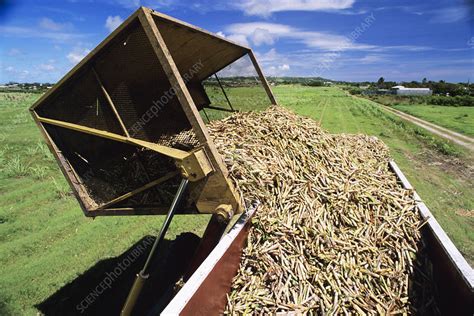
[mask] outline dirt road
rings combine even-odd
[[[413,116],[403,112],[384,105],[379,105],[386,110],[398,116],[403,119],[411,122],[425,129],[434,134],[447,139],[451,141],[472,151],[474,151],[474,139],[470,137],[461,134],[442,127]]]

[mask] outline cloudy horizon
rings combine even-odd
[[[264,73],[269,76],[319,76],[335,80],[354,81],[375,81],[382,76],[389,81],[421,81],[424,77],[435,81],[466,82],[471,79],[474,72],[474,42],[472,1],[420,1],[415,4],[411,1],[307,0],[244,0],[233,3],[224,3],[211,0],[189,1],[161,0],[90,0],[86,1],[72,0],[61,2],[49,1],[37,2],[29,0],[15,2],[7,1],[0,5],[0,82],[56,82],[140,6],[146,6],[216,33],[229,39],[252,48],[263,67]]]

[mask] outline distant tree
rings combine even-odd
[[[432,89],[434,94],[437,95],[445,95],[449,94],[451,96],[458,96],[469,95],[470,93],[469,89],[466,89],[463,85],[452,83],[448,83],[443,80],[438,81],[440,82],[431,82],[431,80],[428,84],[428,87]]]
[[[305,83],[303,84],[305,85],[310,86],[321,87],[319,86],[324,86],[324,83],[321,81],[310,81]]]
[[[377,82],[377,85],[380,87],[384,85],[385,79],[382,77],[380,77]]]
[[[423,85],[427,84],[427,78],[426,77],[422,79],[422,84],[425,84]]]

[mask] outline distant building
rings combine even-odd
[[[409,88],[399,85],[392,87],[391,90],[393,94],[400,95],[410,95],[417,96],[428,95],[432,95],[432,90],[429,88]]]
[[[16,90],[20,88],[19,84],[15,83],[9,83],[5,85],[5,89],[10,90]]]

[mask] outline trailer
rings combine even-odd
[[[239,265],[241,252],[250,227],[253,214],[258,210],[258,202],[243,213],[233,227],[226,234],[206,259],[161,313],[161,315],[219,315],[224,311],[227,301],[227,295],[231,288],[232,279],[235,275]],[[466,260],[455,246],[416,192],[414,191],[413,195],[417,202],[417,209],[421,217],[428,222],[422,229],[423,238],[429,246],[429,257],[433,265],[437,304],[440,308],[443,315],[472,315],[474,308],[474,272]],[[400,185],[407,189],[414,189],[394,160],[388,164],[399,181]]]

